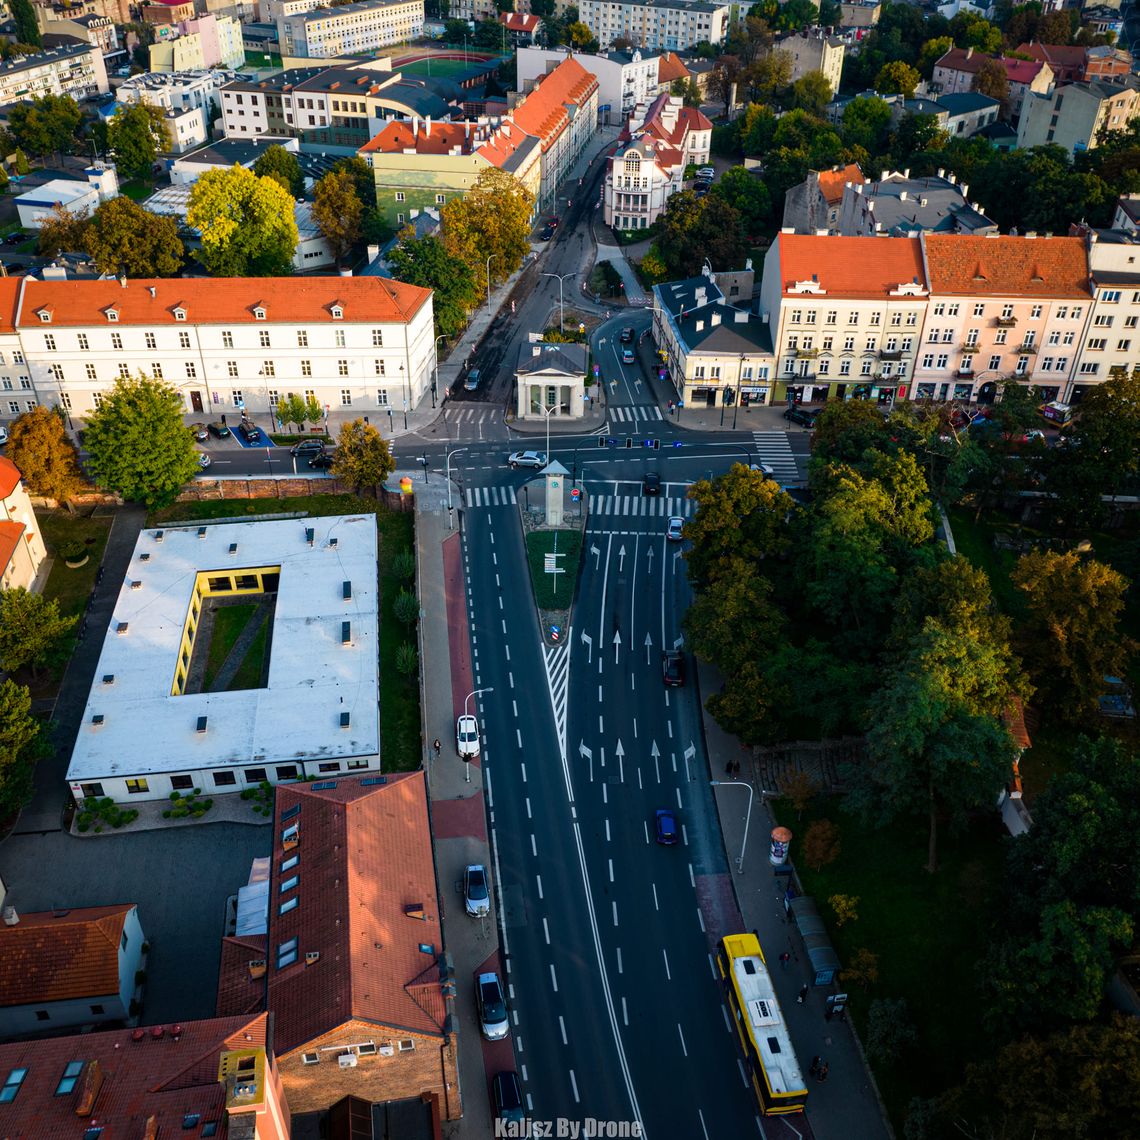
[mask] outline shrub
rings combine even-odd
[[[901,999],[875,999],[869,1005],[866,1038],[866,1047],[869,1056],[879,1065],[889,1065],[896,1061],[904,1051],[914,1045],[917,1040],[917,1032],[910,1018],[906,1000]]]
[[[835,914],[835,922],[837,927],[841,927],[849,921],[857,921],[857,907],[860,900],[858,896],[852,896],[837,894],[830,897],[828,901]]]
[[[398,647],[396,655],[396,664],[398,671],[405,675],[414,675],[418,668],[418,653],[414,645],[407,642]]]
[[[830,820],[825,818],[814,821],[809,825],[803,843],[804,860],[817,872],[824,866],[833,862],[838,858],[841,848],[839,827]]]
[[[416,569],[416,560],[413,551],[409,549],[405,549],[396,554],[393,560],[393,570],[397,577],[406,581],[410,581],[414,578]]]
[[[398,620],[407,625],[413,625],[418,618],[419,612],[419,603],[416,594],[412,591],[401,588],[398,593],[393,606],[394,613]]]

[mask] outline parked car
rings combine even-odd
[[[495,972],[479,974],[476,989],[476,995],[481,1031],[487,1040],[502,1040],[509,1034],[509,1025],[505,997],[500,979]]]
[[[3,240],[5,245],[13,246],[22,244],[29,238],[21,231],[15,231],[6,235]]]
[[[556,216],[552,216],[548,218],[546,225],[553,229],[557,229],[560,223],[560,219]]]
[[[539,240],[544,241],[550,241],[554,234],[554,229],[548,225],[541,232],[539,236]]]
[[[774,468],[767,464],[763,463],[750,463],[750,470],[761,473],[766,478],[771,479],[775,479],[775,472]]]
[[[679,831],[675,812],[667,807],[655,810],[655,832],[656,842],[661,845],[676,845],[679,840]]]
[[[0,446],[4,446],[8,441],[8,432],[6,427],[0,424]]]
[[[480,369],[471,369],[468,373],[464,384],[464,388],[469,391],[474,391],[478,388],[481,377]]]
[[[243,420],[240,424],[238,429],[245,440],[250,444],[263,445],[268,446],[268,440],[257,426],[249,421]]]
[[[218,438],[227,438],[231,435],[228,427],[219,421],[208,424],[208,429],[211,434]]]
[[[631,343],[634,338],[634,329],[628,325],[621,330],[620,339],[621,343]]]
[[[525,1109],[520,1081],[516,1072],[511,1070],[497,1073],[492,1081],[492,1094],[495,1112],[498,1119],[507,1122],[521,1122],[525,1120]]]
[[[511,454],[508,458],[508,463],[513,470],[522,467],[539,470],[547,466],[547,456],[545,452],[530,450],[523,450]]]
[[[714,179],[716,175],[715,167],[707,166],[697,169],[697,178],[703,178]]]
[[[317,470],[326,470],[330,469],[334,461],[334,455],[327,452],[322,452],[311,455],[308,462],[308,466],[312,469]]]
[[[325,444],[322,439],[305,439],[294,445],[291,449],[290,454],[296,456],[320,454],[324,452],[325,448]]]
[[[644,474],[642,482],[642,487],[643,495],[656,495],[660,494],[661,486],[661,478],[659,473],[655,471],[649,471]]]
[[[662,670],[663,682],[666,687],[680,687],[684,685],[685,679],[685,668],[684,655],[678,651],[663,651],[662,656]]]
[[[632,348],[627,347],[622,349],[622,364],[633,364],[635,361],[635,355]]]
[[[814,427],[819,411],[815,409],[810,409],[795,405],[785,409],[783,415],[785,419],[802,426],[810,428]]]
[[[198,463],[199,469],[204,471],[210,467],[212,463],[211,457],[207,454],[203,452],[198,452]]]
[[[457,740],[457,750],[460,756],[477,756],[480,752],[480,745],[477,721],[474,715],[468,714],[462,714],[457,720],[456,736]]]
[[[683,540],[683,532],[684,520],[680,517],[671,517],[668,521],[666,533],[666,538],[671,541],[679,542]]]
[[[190,428],[195,440],[200,442],[205,441],[209,438],[209,433],[204,423],[193,423]]]
[[[481,865],[468,865],[464,872],[464,897],[466,913],[473,918],[488,915],[490,911],[489,890],[485,868]]]

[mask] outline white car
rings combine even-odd
[[[683,540],[683,533],[684,519],[680,517],[671,517],[668,521],[666,536],[667,540],[679,542]]]
[[[8,433],[7,428],[0,424],[0,446],[5,445],[8,441]]]
[[[206,470],[211,466],[212,460],[210,456],[203,452],[197,452],[197,461],[200,470]]]
[[[775,474],[774,468],[767,464],[763,463],[750,463],[750,470],[760,472],[765,478],[774,478]]]
[[[508,463],[513,470],[521,467],[539,470],[547,466],[547,456],[545,452],[528,450],[512,453],[508,458]]]
[[[457,750],[460,756],[477,756],[480,752],[480,742],[477,721],[474,715],[465,714],[458,717],[456,730]]]

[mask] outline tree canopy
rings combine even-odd
[[[282,145],[272,145],[261,155],[253,165],[253,171],[260,177],[271,177],[277,179],[295,200],[304,195],[305,180],[296,156]]]
[[[0,680],[0,821],[7,821],[31,799],[33,791],[33,775],[35,762],[42,752],[41,724],[31,713],[31,696],[28,688],[18,685],[10,679]]]
[[[7,456],[18,468],[26,486],[34,494],[57,500],[65,505],[86,484],[80,471],[78,451],[66,431],[62,416],[40,404],[19,416],[10,426]]]
[[[173,217],[152,213],[124,194],[99,205],[92,217],[83,235],[84,246],[102,273],[130,278],[147,277],[170,277],[177,274],[184,260],[184,249],[179,235],[177,222]]]
[[[85,435],[89,469],[100,486],[152,508],[168,505],[200,469],[191,431],[182,424],[182,398],[176,389],[141,374],[134,378],[118,380],[97,409],[88,414]]]
[[[82,119],[82,112],[76,101],[69,96],[48,94],[37,98],[32,98],[13,104],[8,111],[7,129],[17,146],[28,152],[43,157],[53,153],[59,154],[68,153],[74,148]]]
[[[358,418],[341,426],[332,467],[333,475],[353,485],[357,494],[365,487],[371,487],[375,491],[387,478],[395,468],[395,462],[391,454],[388,443],[377,429]]]
[[[407,235],[388,255],[395,279],[434,290],[433,309],[436,331],[439,335],[454,336],[465,327],[468,313],[478,303],[481,291],[473,270],[467,262],[449,253],[441,240],[433,235],[418,239]]]
[[[441,210],[442,238],[447,252],[466,263],[479,281],[486,282],[488,257],[491,281],[506,279],[518,268],[529,251],[528,238],[535,197],[512,175],[496,168],[489,168],[481,172],[470,190],[446,203]]]
[[[352,175],[347,171],[331,171],[320,179],[315,188],[312,214],[319,231],[327,243],[338,266],[349,253],[361,240],[364,208],[357,194]]]
[[[216,276],[282,276],[290,273],[298,239],[293,200],[289,192],[275,179],[260,177],[236,163],[231,169],[209,170],[196,181],[191,191],[186,223],[201,234],[200,258],[208,270]]]
[[[28,667],[35,676],[40,668],[60,658],[65,652],[64,639],[75,626],[77,619],[60,615],[58,601],[19,587],[0,591],[0,667],[10,673]]]
[[[146,178],[151,174],[157,154],[170,149],[171,140],[163,109],[147,103],[139,102],[126,107],[119,107],[107,125],[108,145],[120,170],[130,178]]]

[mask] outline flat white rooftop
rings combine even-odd
[[[280,763],[379,755],[377,535],[375,515],[317,517],[143,530],[139,538],[108,629],[68,771],[69,782]],[[267,566],[281,567],[273,622],[267,688],[171,696],[183,631],[199,572],[230,574]]]

